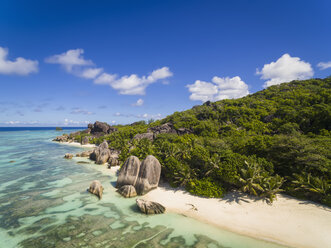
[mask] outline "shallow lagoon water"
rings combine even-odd
[[[32,131],[24,131],[0,132],[0,236],[1,244],[6,244],[5,248],[16,247],[234,247],[275,248],[284,246],[240,235],[217,228],[184,216],[171,213],[161,215],[147,216],[138,212],[135,203],[135,199],[126,199],[117,194],[113,185],[116,180],[116,176],[106,176],[96,169],[96,164],[78,164],[77,159],[67,160],[62,157],[66,152],[75,153],[82,151],[82,148],[61,145],[50,140],[60,133],[52,130],[34,130]],[[105,188],[102,200],[86,192],[91,180],[100,180]]]

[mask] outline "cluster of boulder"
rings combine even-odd
[[[108,162],[109,164],[109,166],[115,166],[119,165],[119,162],[118,157],[120,152],[116,150],[110,149],[109,150],[107,141],[105,141],[102,143],[91,152],[89,156],[90,159],[96,162],[96,164],[104,164]]]
[[[162,133],[171,134],[175,134],[182,135],[192,133],[192,130],[185,128],[183,128],[175,129],[172,123],[164,123],[166,124],[162,124],[162,125],[149,128],[148,129],[146,133],[138,134],[136,134],[133,138],[138,140],[146,138],[147,139],[151,141],[153,141],[159,133],[160,134],[164,134]]]
[[[152,155],[148,155],[142,162],[135,156],[130,156],[125,162],[120,169],[118,177],[116,186],[120,194],[125,197],[134,197],[138,195],[143,195],[147,193],[153,189],[157,188],[159,183],[161,172],[161,166],[158,160]],[[146,201],[142,199],[137,199],[136,201],[137,205],[141,212],[148,214],[159,214],[165,212],[165,207],[158,203],[149,201]]]
[[[158,160],[152,155],[148,155],[142,162],[135,156],[130,156],[125,162],[120,169],[118,177],[116,187],[120,190],[118,191],[126,197],[128,197],[128,195],[124,193],[128,191],[121,188],[124,186],[134,186],[130,188],[132,193],[135,190],[138,195],[143,195],[147,193],[151,190],[157,188],[160,179],[161,171],[161,166]]]
[[[75,136],[85,134],[85,135],[81,140],[81,144],[84,145],[89,144],[90,139],[97,138],[111,133],[117,131],[117,129],[104,122],[101,122],[97,121],[93,124],[88,124],[88,128],[82,131],[79,131],[68,134],[64,134],[60,136],[58,136],[52,141],[63,142],[70,142],[70,143],[75,141]]]

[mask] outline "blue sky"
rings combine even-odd
[[[85,126],[86,122],[105,121],[109,123],[124,124],[143,119],[162,118],[176,111],[184,110],[208,100],[214,101],[229,98],[237,98],[286,81],[331,75],[331,1],[296,1],[207,1],[184,0],[176,1],[67,1],[5,1],[0,2],[0,126],[50,126],[54,125]]]

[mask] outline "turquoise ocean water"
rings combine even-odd
[[[60,144],[50,141],[62,132],[46,129],[40,130],[36,129],[32,130],[16,130],[0,129],[0,248],[23,247],[145,247],[222,247],[270,248],[285,247],[276,244],[254,239],[219,229],[184,216],[170,213],[152,216],[147,216],[138,212],[135,203],[135,199],[125,199],[115,192],[114,184],[116,180],[116,176],[106,176],[99,171],[100,166],[92,163],[78,163],[77,159],[67,160],[62,158],[66,152],[74,153],[81,152],[82,148],[74,147]],[[91,180],[100,180],[105,188],[102,200],[86,192]],[[77,131],[76,130],[63,130],[63,132]]]

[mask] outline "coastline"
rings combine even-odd
[[[83,145],[77,142],[57,142],[55,143],[66,145],[78,147],[85,148],[93,148],[98,147],[94,144],[89,144]]]
[[[260,199],[236,192],[229,193],[223,198],[206,198],[192,195],[184,190],[172,188],[166,184],[161,184],[158,188],[151,191],[148,194],[138,197],[146,200],[158,202],[166,207],[166,211],[186,216],[217,227],[226,230],[254,238],[292,247],[314,248],[327,247],[331,244],[331,209],[324,206],[307,201],[300,200],[281,194],[277,194],[277,200],[271,205]],[[108,169],[104,166],[99,166],[94,168],[106,175],[116,175],[119,166]],[[193,210],[194,205],[197,210]]]
[[[158,188],[141,197],[146,200],[155,201],[165,206],[168,211],[187,216],[223,229],[255,238],[264,240],[292,247],[328,247],[331,243],[331,209],[311,202],[298,200],[284,195],[278,194],[278,199],[271,205],[259,199],[235,192],[229,193],[223,198],[206,198],[195,196],[181,189],[177,190],[165,185],[160,185]]]

